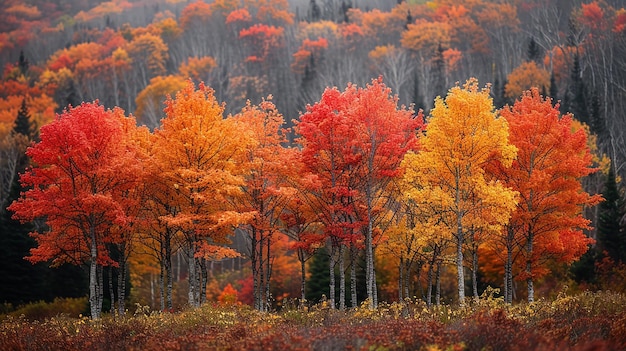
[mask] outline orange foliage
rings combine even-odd
[[[224,288],[222,292],[219,296],[218,298],[218,302],[225,305],[236,304],[238,301],[238,292],[229,282]]]
[[[41,11],[35,6],[30,6],[26,4],[15,4],[2,10],[7,14],[10,14],[22,19],[31,20],[38,19],[41,15]]]
[[[73,71],[77,63],[82,60],[96,60],[101,58],[104,53],[104,46],[98,43],[93,42],[89,43],[81,43],[59,51],[52,55],[48,61],[48,68],[54,71],[57,71],[62,68],[67,68]]]
[[[550,75],[544,68],[539,68],[535,62],[524,62],[510,73],[508,77],[508,81],[505,87],[505,95],[510,98],[515,98],[521,95],[525,91],[534,87],[547,90],[550,88]]]
[[[311,40],[305,37],[299,50],[293,54],[294,60],[293,64],[291,66],[294,71],[298,73],[303,73],[307,64],[308,64],[311,56],[318,62],[324,50],[328,48],[328,41],[324,38],[319,38],[316,40]]]
[[[597,1],[593,1],[593,2],[586,4],[585,3],[581,4],[581,15],[579,18],[580,23],[585,26],[593,30],[597,30],[601,31],[606,30],[605,12],[599,5]]]
[[[227,17],[225,23],[229,24],[237,22],[242,22],[246,23],[251,21],[252,19],[251,15],[250,14],[246,8],[243,8],[232,11]]]
[[[430,22],[423,20],[418,20],[413,24],[409,24],[407,30],[403,32],[401,42],[402,46],[410,50],[419,52],[423,52],[427,59],[434,56],[440,45],[445,49],[449,48],[450,44],[450,26],[448,23],[440,22]]]
[[[377,9],[374,9],[370,11],[360,13],[360,23],[363,30],[363,35],[372,38],[385,38],[386,41],[391,40],[398,40],[406,22],[406,14],[401,14],[398,12],[383,12]]]
[[[251,62],[259,61],[261,62],[265,62],[269,55],[281,45],[282,45],[282,41],[284,32],[284,27],[279,27],[271,26],[263,24],[256,24],[248,28],[241,30],[239,34],[240,38],[248,40],[253,53],[246,59]]]
[[[547,52],[544,61],[544,66],[549,68],[552,63],[552,69],[557,85],[561,86],[569,76],[570,68],[573,62],[573,58],[577,52],[580,56],[584,53],[584,49],[582,46],[576,47],[568,46],[564,48],[556,46]]]
[[[161,38],[166,41],[175,39],[182,33],[182,29],[178,25],[175,19],[171,18],[166,18],[154,24],[159,29]]]
[[[202,81],[208,81],[208,77],[211,72],[217,65],[215,59],[209,56],[205,56],[200,58],[190,57],[186,63],[180,65],[179,72],[182,76],[186,78],[190,78],[197,82]]]
[[[518,252],[522,252],[519,262],[514,262],[520,272],[519,279],[532,279],[540,277],[549,271],[545,264],[548,259],[554,258],[560,262],[570,263],[582,255],[593,240],[586,237],[582,230],[588,229],[589,221],[583,217],[581,212],[583,207],[596,205],[601,198],[597,195],[590,195],[582,189],[581,179],[597,170],[591,167],[592,159],[584,130],[572,131],[572,115],[562,116],[549,98],[545,100],[534,87],[531,91],[526,91],[513,106],[504,108],[501,113],[510,126],[510,142],[518,148],[518,155],[511,168],[499,168],[500,179],[507,185],[519,193],[519,200],[517,208],[513,213],[509,225],[519,245],[514,248]]]
[[[79,12],[75,17],[76,20],[80,22],[87,22],[91,21],[95,19],[103,18],[108,15],[114,14],[118,14],[122,12],[127,9],[132,8],[132,4],[130,2],[121,0],[117,0],[115,1],[110,1],[102,2],[97,5],[87,12],[83,11]]]
[[[192,26],[199,25],[208,21],[209,21],[212,16],[212,6],[201,0],[199,0],[189,4],[183,9],[179,20],[181,28],[185,31],[192,27]]]
[[[446,50],[442,52],[444,60],[444,61],[449,71],[453,71],[457,69],[458,67],[459,62],[462,58],[462,54],[459,50],[451,48]]]
[[[248,7],[252,7],[256,8],[256,19],[262,23],[273,24],[281,26],[292,25],[294,21],[294,15],[289,10],[289,3],[285,0],[254,0],[249,2]]]
[[[615,18],[613,26],[613,32],[618,33],[623,32],[626,27],[626,9],[622,8],[617,11],[616,10]]]

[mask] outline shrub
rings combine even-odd
[[[88,311],[88,301],[86,296],[82,298],[55,298],[53,302],[46,303],[48,302],[41,301],[27,304],[10,313],[13,316],[23,316],[29,320],[42,320],[51,318],[60,315],[64,315],[76,318],[87,311]]]

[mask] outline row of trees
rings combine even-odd
[[[302,265],[317,248],[325,247],[330,254],[330,291],[335,292],[334,269],[339,264],[339,300],[331,293],[331,305],[345,308],[345,258],[349,259],[352,305],[356,306],[356,262],[359,252],[365,252],[367,295],[371,309],[378,305],[374,253],[383,248],[399,255],[400,297],[406,297],[403,281],[412,270],[410,261],[418,255],[429,255],[429,277],[437,278],[445,256],[453,251],[458,272],[458,302],[465,303],[465,254],[472,257],[471,271],[477,272],[480,252],[490,257],[482,264],[501,267],[508,287],[514,277],[528,281],[528,301],[533,301],[533,280],[547,272],[546,261],[572,262],[586,251],[589,240],[582,232],[589,222],[582,217],[582,207],[596,204],[600,197],[588,195],[582,188],[581,178],[593,172],[586,131],[535,90],[526,92],[513,106],[496,113],[487,88],[479,89],[476,79],[451,89],[444,100],[439,98],[424,125],[423,115],[401,105],[380,78],[363,87],[348,85],[344,91],[329,87],[318,102],[309,106],[295,127],[299,147],[287,146],[283,117],[269,99],[257,105],[248,104],[238,114],[226,116],[211,87],[189,83],[166,102],[164,121],[152,133],[118,108],[107,110],[97,102],[71,107],[40,130],[40,140],[26,151],[34,165],[21,174],[21,183],[27,190],[8,209],[24,222],[42,219],[46,224],[33,234],[38,243],[28,260],[89,265],[91,316],[100,317],[104,284],[103,267],[118,267],[119,314],[124,312],[124,284],[129,256],[140,251],[153,253],[161,268],[162,308],[171,308],[172,253],[179,246],[186,252],[189,276],[188,305],[197,307],[206,300],[207,262],[241,254],[225,246],[235,229],[246,234],[250,245],[246,253],[252,265],[256,309],[267,310],[271,298],[269,286],[273,260],[272,243],[280,235],[290,236]],[[474,276],[474,297],[478,293]],[[511,302],[510,286],[506,298]]]

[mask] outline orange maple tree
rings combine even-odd
[[[244,131],[250,138],[251,142],[247,145],[242,145],[245,166],[242,166],[241,173],[244,182],[241,188],[242,196],[233,197],[235,210],[244,213],[252,213],[253,217],[239,227],[247,234],[251,244],[249,253],[252,266],[254,288],[255,308],[264,312],[268,309],[270,289],[269,285],[271,276],[273,256],[271,251],[272,243],[281,227],[280,216],[295,191],[288,181],[293,175],[296,149],[282,146],[287,142],[286,135],[287,131],[283,129],[284,119],[270,100],[264,100],[257,106],[249,104],[233,118],[237,121],[240,130]]]
[[[234,120],[230,118],[223,118],[223,106],[217,102],[211,88],[201,83],[197,89],[190,80],[185,88],[179,91],[174,98],[169,97],[166,102],[165,115],[161,127],[155,130],[154,157],[162,181],[167,188],[174,189],[173,196],[170,200],[170,213],[161,217],[166,224],[183,233],[189,266],[189,284],[188,301],[191,306],[199,306],[203,301],[206,282],[206,260],[216,260],[237,255],[234,251],[223,246],[228,241],[228,235],[232,233],[232,227],[249,220],[253,214],[236,212],[228,206],[230,196],[239,196],[244,182],[240,172],[243,152],[248,142],[246,134],[239,132]],[[200,272],[203,279],[197,279]]]
[[[518,148],[517,157],[510,168],[499,167],[496,171],[504,184],[519,193],[519,201],[509,223],[499,238],[500,246],[496,249],[507,255],[501,259],[505,267],[507,301],[512,302],[512,272],[516,265],[520,273],[518,279],[527,281],[529,303],[534,300],[533,281],[549,272],[546,264],[551,258],[561,262],[570,263],[580,257],[587,249],[592,240],[583,233],[583,229],[588,229],[589,221],[582,216],[582,208],[599,203],[600,195],[591,195],[584,191],[581,184],[582,178],[596,171],[591,165],[592,159],[584,130],[572,131],[572,115],[561,115],[557,106],[552,105],[551,98],[544,99],[536,88],[524,93],[514,105],[505,108],[500,112],[509,124],[510,142]],[[512,257],[520,257],[516,262]]]

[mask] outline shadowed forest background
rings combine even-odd
[[[27,303],[88,296],[89,272],[84,262],[66,260],[32,263],[24,259],[37,242],[28,233],[44,229],[43,222],[20,224],[6,208],[20,196],[19,176],[30,163],[24,153],[28,144],[39,140],[38,130],[70,106],[95,101],[107,108],[120,107],[151,131],[160,128],[166,97],[184,89],[190,80],[197,85],[204,82],[224,109],[223,116],[234,115],[250,104],[262,104],[269,96],[289,128],[331,86],[343,90],[350,82],[362,88],[380,76],[401,104],[429,114],[437,96],[444,97],[454,85],[475,76],[481,87],[488,84],[496,110],[512,104],[528,89],[535,87],[541,95],[560,102],[560,113],[571,113],[587,132],[594,165],[600,170],[583,178],[583,187],[589,194],[602,194],[606,201],[583,209],[584,215],[592,224],[585,234],[594,240],[586,253],[571,265],[549,257],[544,264],[551,273],[536,281],[536,296],[552,297],[563,291],[602,290],[626,290],[626,212],[622,180],[626,175],[626,14],[625,1],[508,0],[421,1],[331,0],[195,1],[173,0],[102,1],[82,0],[42,1],[4,1],[0,7],[0,206],[0,312],[7,312]],[[249,237],[235,229],[229,247],[242,254],[238,257],[228,254],[203,262],[206,301],[235,301],[255,305]],[[126,276],[127,305],[138,304],[163,309],[163,279],[158,257],[146,247],[134,247],[128,256],[128,268],[120,272],[117,265],[103,265],[105,312],[110,309],[110,297],[119,293],[120,277]],[[301,297],[299,250],[290,235],[276,235],[272,240],[270,308],[278,308]],[[330,296],[329,252],[321,244],[306,252],[306,298],[313,303]],[[382,248],[376,250],[376,283],[380,301],[398,300],[398,257]],[[427,247],[407,265],[406,297],[424,298],[432,283],[428,276],[433,247]],[[174,242],[170,268],[174,310],[186,306],[189,270],[182,242]],[[456,297],[456,273],[451,258],[442,258],[439,286],[442,302],[453,303]],[[476,270],[479,294],[488,286],[502,287],[502,270],[484,256]],[[366,299],[366,257],[361,253],[345,271],[355,268],[358,301]],[[514,301],[526,300],[525,281],[514,281]],[[291,130],[284,135],[283,145],[296,145],[298,136]],[[125,255],[111,248],[112,261]],[[465,286],[472,286],[469,269]],[[354,294],[348,285],[346,296]]]

